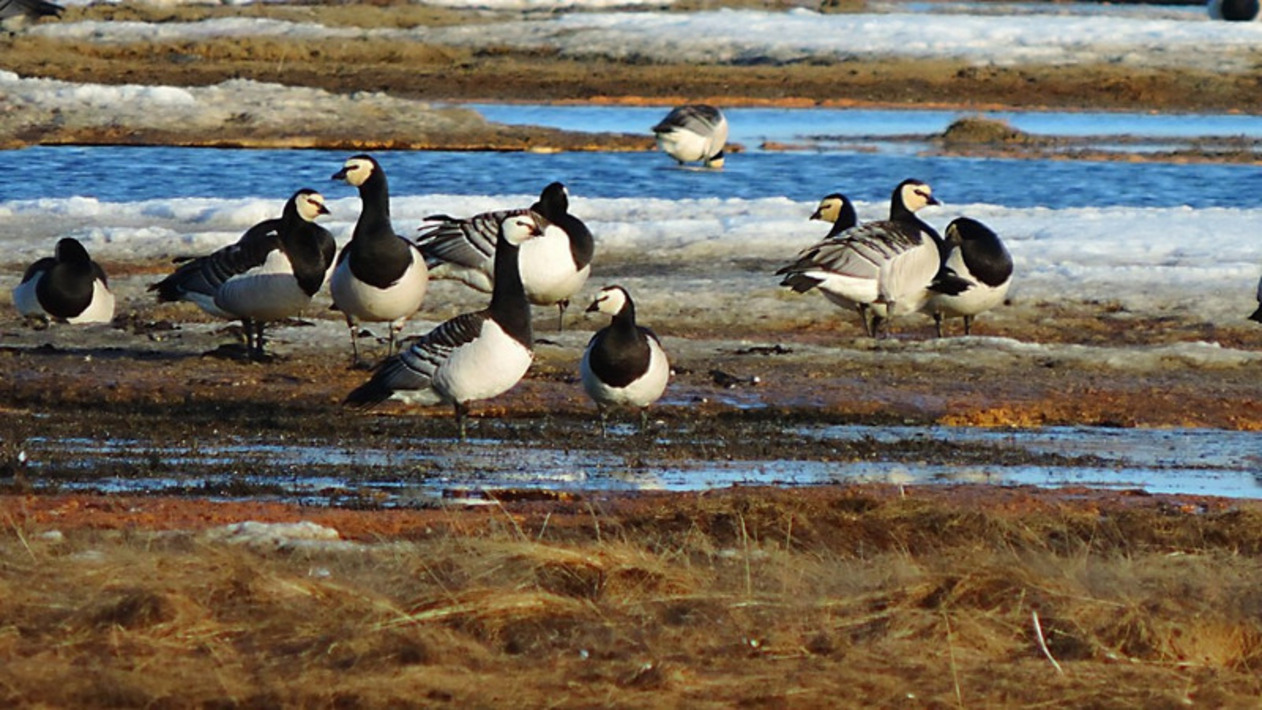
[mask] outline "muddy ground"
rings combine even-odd
[[[578,353],[595,322],[571,315],[567,334],[553,333],[550,313],[538,312],[538,360],[527,379],[509,394],[475,407],[474,442],[459,444],[448,412],[388,405],[373,413],[346,412],[338,403],[366,375],[348,369],[344,327],[322,309],[276,331],[272,363],[246,363],[216,350],[234,336],[187,306],[135,305],[112,327],[31,329],[5,307],[0,342],[0,704],[12,707],[278,708],[283,707],[1256,707],[1262,658],[1262,522],[1255,502],[1094,491],[880,485],[737,489],[694,493],[503,495],[487,506],[446,503],[384,511],[372,497],[349,497],[344,509],[262,502],[266,487],[244,485],[171,497],[61,494],[57,478],[81,477],[83,461],[55,452],[33,461],[37,441],[142,439],[152,450],[190,448],[225,437],[356,446],[471,447],[480,437],[620,457],[632,468],[699,460],[994,462],[1001,453],[986,447],[828,442],[794,433],[801,424],[1194,426],[1262,430],[1262,382],[1255,367],[1170,362],[1121,367],[1051,354],[1005,362],[923,354],[932,326],[921,320],[888,342],[872,344],[848,319],[818,302],[794,320],[712,322],[685,312],[653,324],[670,337],[676,372],[668,400],[653,410],[652,434],[601,437],[575,378]],[[159,62],[137,47],[58,47],[20,36],[5,51],[9,70],[67,79],[182,84],[239,76],[343,90],[375,88],[428,99],[795,103],[1262,111],[1258,78],[1102,67],[969,69],[937,62],[764,67],[580,66],[540,56],[434,49],[393,57],[385,49],[218,43],[156,48],[189,61]],[[1201,340],[1254,352],[1262,341],[1255,323],[1213,324],[1190,314],[1132,314],[1103,303],[1016,304],[978,321],[978,335],[1054,344],[1146,348]],[[236,545],[208,532],[244,520],[320,522],[346,546]],[[164,264],[106,264],[135,294]],[[171,472],[179,465],[157,456],[144,467],[102,467],[101,474],[119,478]],[[255,8],[240,12],[346,14],[346,8]],[[396,13],[356,7],[356,20],[398,21]],[[94,7],[67,17],[139,11]],[[423,21],[465,21],[440,12]]]

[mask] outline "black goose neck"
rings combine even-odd
[[[497,239],[494,266],[494,281],[491,302],[489,308],[492,318],[511,336],[529,348],[533,342],[533,335],[529,304],[526,299],[519,266],[519,246],[511,243],[501,235]]]

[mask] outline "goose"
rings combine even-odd
[[[520,272],[528,302],[538,306],[556,305],[558,309],[558,331],[563,329],[565,312],[572,297],[582,289],[590,274],[595,244],[591,232],[581,220],[570,213],[568,191],[564,184],[554,181],[543,189],[538,200],[528,209],[504,210],[482,213],[466,219],[453,218],[447,215],[431,215],[425,221],[438,223],[423,227],[417,243],[429,266],[431,278],[458,280],[480,291],[492,292],[493,283],[495,246],[499,224],[509,217],[533,212],[542,217],[543,237],[528,241],[521,247]]]
[[[352,348],[352,368],[366,367],[360,356],[357,339],[359,322],[389,322],[388,357],[395,354],[398,335],[407,319],[420,309],[428,289],[429,276],[423,255],[413,243],[394,232],[390,217],[389,190],[385,172],[374,158],[363,154],[350,157],[331,179],[342,180],[359,190],[362,208],[350,241],[339,254],[330,285],[334,306],[344,314],[350,332]]]
[[[809,220],[815,220],[828,222],[833,225],[824,239],[831,239],[846,230],[858,225],[857,213],[853,204],[847,196],[841,193],[832,193],[822,198],[814,212],[810,215]]]
[[[823,240],[833,239],[843,232],[858,225],[857,213],[850,199],[842,193],[832,193],[823,198],[809,219],[829,222],[833,225]],[[886,315],[884,306],[858,303],[832,292],[820,289],[826,298],[837,306],[859,312],[865,331],[870,337],[875,335],[874,327]],[[786,276],[781,285],[788,286],[798,293],[806,292],[818,285],[818,280],[803,273],[793,273]]]
[[[495,256],[495,280],[489,308],[460,315],[444,322],[380,365],[369,381],[352,391],[342,403],[348,407],[369,408],[391,398],[422,405],[452,404],[461,440],[466,438],[466,420],[469,402],[494,397],[517,385],[533,361],[533,337],[529,305],[525,297],[518,262],[521,246],[542,234],[542,226],[533,214],[526,213],[505,218],[499,225]]]
[[[714,106],[703,104],[689,104],[675,108],[661,121],[652,128],[658,146],[681,165],[691,162],[701,161],[708,168],[722,168],[725,160],[724,149],[728,135],[728,123],[722,112]]]
[[[0,0],[0,26],[11,33],[22,28],[29,23],[36,21],[43,17],[59,17],[65,11],[63,6],[42,0]]]
[[[264,360],[264,329],[266,324],[300,314],[323,285],[333,262],[336,245],[330,232],[314,222],[321,216],[329,214],[323,196],[313,189],[304,188],[295,192],[285,204],[280,218],[264,220],[250,228],[239,240],[208,255],[186,261],[165,279],[149,286],[148,291],[156,291],[158,302],[189,301],[214,317],[242,320],[247,359]]]
[[[605,437],[608,409],[612,407],[631,407],[640,410],[641,432],[647,428],[647,407],[660,398],[666,387],[670,372],[668,358],[655,334],[647,328],[637,325],[634,304],[628,292],[620,286],[603,287],[586,311],[612,315],[611,324],[600,330],[590,339],[580,362],[581,382],[586,393],[596,404],[600,415],[601,433]]]
[[[23,317],[76,324],[109,322],[114,318],[115,298],[109,288],[107,276],[79,241],[73,238],[62,238],[56,244],[53,256],[39,259],[27,268],[19,284],[12,292],[13,302]]]
[[[1257,322],[1262,323],[1262,280],[1260,278],[1257,289],[1257,299],[1259,303],[1259,307],[1249,316],[1249,319]]]
[[[938,234],[914,214],[923,207],[941,203],[933,196],[931,187],[921,180],[908,179],[900,183],[891,194],[890,219],[854,226],[800,251],[795,261],[775,272],[785,277],[780,283],[800,293],[817,287],[834,303],[849,307],[857,306],[862,314],[875,307],[884,309],[884,315],[874,311],[870,327],[865,314],[868,335],[877,336],[882,321],[919,310],[934,291],[958,293],[968,287],[967,283],[943,267]]]
[[[1260,15],[1260,5],[1259,0],[1210,0],[1207,4],[1207,10],[1211,19],[1241,22],[1245,22],[1258,20]]]
[[[1014,268],[1012,257],[996,233],[980,222],[966,217],[959,217],[946,227],[943,246],[946,251],[943,264],[954,273],[970,283],[970,287],[960,294],[932,293],[923,310],[934,318],[937,336],[943,337],[942,318],[963,317],[965,335],[970,335],[973,317],[1003,302],[1010,286]]]

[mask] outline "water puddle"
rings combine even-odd
[[[668,438],[630,454],[588,449],[539,448],[493,439],[472,440],[464,444],[446,440],[393,441],[388,447],[343,447],[322,442],[270,443],[240,439],[214,445],[156,446],[142,440],[32,439],[25,441],[26,477],[36,488],[51,491],[178,495],[226,499],[278,500],[313,505],[351,507],[419,507],[447,502],[486,503],[498,495],[546,495],[569,491],[693,491],[741,485],[799,486],[868,481],[902,484],[956,484],[1078,486],[1234,497],[1262,496],[1262,434],[1213,430],[1160,430],[1057,427],[1028,430],[1003,430],[908,427],[827,426],[799,428],[788,433],[825,443],[878,443],[876,460],[848,461],[770,460],[729,460],[655,456],[675,445]],[[632,437],[630,424],[613,427],[612,437]],[[967,457],[933,456],[934,451],[970,450]]]

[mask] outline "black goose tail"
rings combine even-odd
[[[952,268],[943,267],[935,277],[928,287],[933,292],[951,296],[959,295],[973,286],[972,282],[957,275]]]
[[[394,392],[386,383],[387,378],[382,376],[382,372],[380,369],[369,381],[358,387],[348,394],[342,403],[343,406],[363,410],[370,409],[389,399]]]
[[[1248,318],[1251,320],[1262,323],[1262,304],[1260,304],[1259,308],[1252,313]]]
[[[781,286],[789,287],[795,292],[800,293],[804,293],[817,286],[821,282],[820,280],[806,275],[802,273],[788,273],[780,283]],[[778,274],[785,272],[782,269]]]

